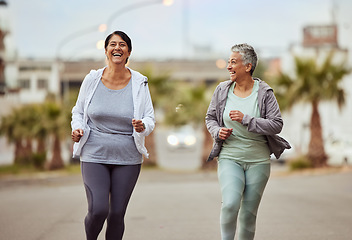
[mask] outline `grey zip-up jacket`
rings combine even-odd
[[[280,109],[272,88],[265,82],[255,77],[254,80],[259,81],[258,102],[260,113],[260,118],[256,118],[245,114],[242,121],[242,124],[247,127],[247,130],[254,133],[261,134],[266,136],[268,145],[271,153],[278,159],[284,150],[292,148],[286,140],[276,134],[281,132],[283,125]],[[214,144],[207,161],[210,161],[219,155],[224,141],[219,138],[219,130],[224,127],[223,116],[229,90],[233,82],[229,80],[219,84],[215,90],[208,108],[205,120],[207,128],[209,132],[214,140]]]

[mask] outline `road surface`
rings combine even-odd
[[[352,240],[352,170],[334,172],[329,171],[316,173],[285,174],[274,170],[264,195],[258,215],[256,240]],[[138,183],[132,196],[126,217],[126,228],[124,240],[213,240],[220,239],[219,226],[219,212],[221,203],[219,186],[217,181],[216,172],[178,172],[143,169]],[[32,177],[0,178],[0,240],[75,240],[84,239],[83,219],[87,208],[84,189],[79,175],[60,175],[54,173],[38,175]],[[98,240],[104,240],[102,233]]]

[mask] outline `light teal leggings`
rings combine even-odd
[[[253,164],[239,163],[232,160],[224,159],[220,159],[218,165],[218,175],[222,196],[222,205],[220,218],[221,234],[221,240],[234,240],[236,231],[237,219],[239,219],[238,236],[238,240],[253,240],[255,233],[257,211],[261,200],[261,198],[270,175],[270,163]]]

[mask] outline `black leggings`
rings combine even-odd
[[[81,165],[82,174],[87,196],[88,206],[88,213],[85,219],[85,228],[87,240],[96,240],[103,227],[105,221],[107,218],[106,240],[121,240],[124,232],[124,218],[127,206],[140,172],[141,165],[115,165],[94,163],[82,162]]]

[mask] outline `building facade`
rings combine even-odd
[[[12,62],[8,62],[6,67],[8,92],[11,88],[13,92],[15,89],[18,93],[20,104],[43,102],[48,93],[52,93],[58,96],[62,95],[71,88],[78,88],[81,84],[85,76],[93,69],[99,69],[106,65],[104,60],[98,61],[87,60],[70,62],[48,61],[40,60],[42,61],[25,59]],[[132,61],[127,65],[133,69],[142,72],[150,67],[155,75],[168,73],[171,80],[179,81],[198,82],[213,83],[222,80],[228,79],[228,73],[226,69],[226,63],[219,66],[216,60],[193,61],[189,60],[151,61]]]

